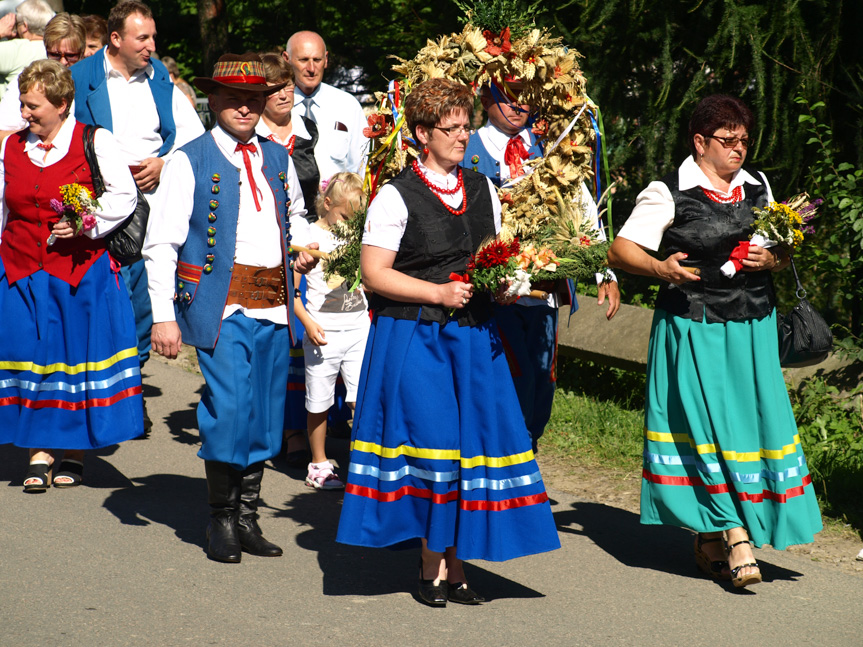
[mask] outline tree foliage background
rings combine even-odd
[[[863,21],[863,1],[849,0],[548,0],[535,18],[538,25],[551,28],[581,53],[590,95],[603,109],[611,175],[619,182],[614,198],[614,230],[622,224],[641,188],[675,168],[688,155],[685,138],[688,116],[700,97],[720,91],[741,96],[754,110],[757,120],[748,162],[767,173],[778,200],[802,190],[831,199],[815,223],[818,233],[806,241],[799,263],[815,301],[831,319],[860,332],[863,276],[863,193],[854,170],[863,168],[863,60],[857,32]],[[369,90],[381,89],[392,75],[390,55],[412,58],[425,39],[460,29],[461,14],[452,1],[394,0],[155,0],[150,3],[156,17],[159,53],[176,57],[186,77],[209,73],[213,61],[224,51],[282,49],[289,34],[302,29],[316,30],[326,38],[330,55],[330,82],[342,82],[331,73],[338,68],[360,70],[359,85]],[[65,0],[69,12],[107,14],[113,3],[109,0]],[[649,301],[650,289],[642,280],[626,278],[622,286],[631,299]],[[780,280],[780,302],[794,300],[786,277]]]

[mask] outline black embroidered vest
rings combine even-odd
[[[317,144],[319,136],[316,123],[309,119],[302,117],[303,122],[312,139],[308,140],[299,137],[295,137],[294,149],[291,155],[297,174],[307,211],[306,218],[311,224],[318,220],[315,202],[317,196],[320,178],[319,170],[314,155],[314,149]]]
[[[770,271],[750,272],[739,271],[732,279],[722,275],[719,268],[727,261],[732,250],[742,241],[747,241],[753,232],[754,214],[751,207],[765,207],[768,201],[765,185],[745,184],[745,198],[736,204],[721,204],[711,201],[698,186],[682,192],[679,188],[678,172],[676,170],[661,180],[667,185],[674,200],[675,212],[674,221],[664,234],[662,240],[663,258],[677,252],[684,252],[689,255],[680,265],[699,268],[701,280],[678,285],[662,283],[655,306],[675,315],[701,322],[705,316],[708,323],[759,319],[770,314],[776,304]]]
[[[407,168],[391,181],[391,185],[399,192],[408,210],[408,221],[392,268],[412,277],[438,284],[449,282],[451,273],[464,274],[470,258],[482,243],[495,236],[493,210],[487,177],[467,169],[463,169],[463,180],[467,198],[467,210],[459,217],[448,212],[440,201],[411,169]],[[369,298],[371,308],[377,315],[403,319],[420,318],[443,325],[449,320],[449,309],[438,305],[398,302],[373,293]],[[466,308],[455,310],[454,318],[460,326],[481,324],[491,317],[491,304],[486,294],[475,294]]]

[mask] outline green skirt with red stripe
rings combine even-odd
[[[775,312],[763,319],[717,323],[697,322],[656,310],[653,322],[648,359],[641,513],[641,523],[676,525],[704,533],[745,526],[756,546],[768,544],[778,549],[811,542],[823,526],[779,362]]]

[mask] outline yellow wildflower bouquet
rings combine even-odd
[[[95,227],[96,223],[95,210],[100,207],[98,201],[86,187],[76,183],[59,186],[61,200],[54,198],[50,200],[50,206],[60,217],[59,222],[70,222],[75,229],[76,235]],[[56,242],[56,237],[52,233],[46,242],[49,246]]]

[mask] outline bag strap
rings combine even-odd
[[[789,253],[789,257],[792,270],[793,274],[796,284],[796,295],[798,299],[804,299],[807,293],[802,284],[799,277],[794,260],[793,255]]]
[[[95,196],[98,198],[105,192],[105,187],[95,151],[95,145],[94,140],[97,127],[85,124],[83,132],[83,140],[84,154],[90,168]]]

